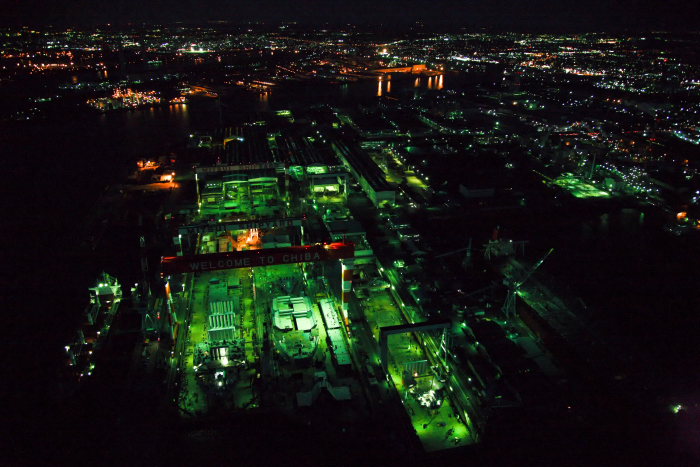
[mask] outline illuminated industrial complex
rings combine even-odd
[[[388,185],[378,188],[366,166],[341,143],[310,146],[305,153],[290,152],[289,138],[242,129],[224,134],[212,152],[225,151],[232,164],[219,166],[198,166],[194,173],[198,207],[185,224],[177,227],[175,255],[161,260],[167,295],[167,329],[173,340],[173,396],[184,416],[197,416],[226,408],[236,409],[312,407],[322,393],[360,413],[366,413],[367,406],[403,410],[404,423],[412,424],[424,448],[430,451],[476,442],[479,438],[468,408],[470,391],[453,371],[446,352],[451,325],[433,325],[401,298],[398,282],[390,284],[383,267],[369,245],[362,226],[346,207],[352,184],[360,182],[372,202],[391,209],[393,196]],[[421,332],[411,327],[416,321],[430,324]],[[336,158],[331,147],[343,147],[343,158]],[[282,162],[282,153],[293,159],[289,165]],[[387,284],[386,288],[366,285],[373,283]],[[362,302],[357,299],[358,290],[364,293]],[[388,344],[388,353],[380,350]]]
[[[54,391],[64,413],[79,421],[83,405],[113,421],[121,437],[104,441],[113,451],[135,438],[173,464],[224,459],[266,465],[288,456],[292,465],[411,465],[489,464],[499,454],[513,465],[553,444],[566,455],[575,444],[608,447],[640,438],[654,447],[656,429],[683,444],[700,406],[688,380],[690,338],[671,337],[695,329],[684,300],[696,294],[690,262],[700,232],[699,71],[687,44],[698,40],[661,33],[640,36],[443,32],[393,36],[349,27],[316,31],[292,24],[194,27],[176,26],[6,32],[0,39],[0,82],[56,79],[43,95],[15,99],[0,111],[4,124],[38,126],[69,110],[86,118],[77,128],[90,154],[70,172],[101,189],[69,254],[90,279],[85,310],[73,307],[56,334],[62,340],[55,352],[63,361]],[[73,162],[66,156],[41,162],[53,172]],[[49,124],[34,133],[54,145]],[[677,363],[661,347],[674,344]],[[99,166],[95,158],[110,156],[109,166]],[[70,183],[41,198],[44,204]]]

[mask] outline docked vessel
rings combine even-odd
[[[103,272],[99,277],[94,287],[89,288],[89,301],[83,314],[81,326],[78,328],[74,341],[65,346],[68,359],[69,374],[78,380],[91,375],[95,367],[95,361],[100,348],[107,336],[114,318],[118,310],[122,297],[122,289],[117,279]]]

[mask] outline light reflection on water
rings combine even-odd
[[[221,98],[221,107],[224,125],[227,120],[227,114],[237,114],[249,112],[260,112],[328,103],[334,105],[361,103],[366,104],[374,102],[378,96],[390,95],[400,97],[405,94],[416,95],[425,90],[436,91],[449,89],[445,75],[419,76],[398,74],[379,77],[375,80],[362,80],[355,82],[338,84],[316,83],[293,83],[289,86],[281,86],[272,91],[253,93],[241,90],[234,90],[231,95]],[[161,141],[158,146],[166,145],[166,139],[172,141],[185,135],[195,129],[211,128],[219,125],[219,110],[214,100],[204,99],[191,103],[141,109],[133,111],[101,114],[95,118],[100,125],[107,127],[120,128],[113,131],[129,133],[128,137],[144,138],[155,143],[156,139]],[[162,137],[156,137],[150,133],[156,128],[167,128]],[[450,80],[453,86],[456,81]]]
[[[258,97],[259,105],[259,110],[264,111],[270,110],[269,109],[270,91],[264,91],[260,93],[259,93]]]
[[[329,104],[333,105],[344,104],[352,105],[357,103],[370,104],[378,97],[385,97],[389,95],[399,98],[409,92],[414,96],[424,90],[439,91],[450,89],[447,77],[443,74],[432,76],[423,75],[399,74],[385,75],[350,83],[290,83],[286,86],[275,87],[274,92],[268,92],[268,96],[247,93],[237,94],[235,98],[237,107],[243,107],[240,102],[249,102],[251,98],[255,100],[254,110],[260,111],[282,109],[297,106],[303,107],[319,104]],[[459,80],[448,80],[453,88]]]

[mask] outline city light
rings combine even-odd
[[[1,109],[13,165],[22,163],[18,183],[52,174],[48,189],[11,189],[37,205],[23,211],[19,237],[30,248],[43,236],[60,260],[37,263],[38,276],[75,285],[87,271],[110,270],[94,278],[79,307],[56,314],[50,310],[67,306],[70,286],[35,310],[52,330],[61,319],[75,327],[60,353],[61,395],[74,408],[100,392],[102,405],[147,412],[121,415],[123,419],[173,420],[200,431],[220,447],[259,446],[254,424],[235,441],[214,422],[234,416],[241,421],[273,420],[282,448],[320,440],[335,448],[362,438],[373,439],[365,451],[403,445],[420,464],[420,455],[487,441],[513,460],[514,445],[548,448],[576,442],[595,425],[618,447],[637,431],[676,438],[670,444],[680,447],[693,404],[670,403],[694,385],[693,310],[700,224],[700,76],[695,35],[660,31],[613,33],[519,33],[472,25],[437,30],[396,8],[395,23],[376,28],[329,22],[317,27],[295,22],[227,22],[225,10],[207,24],[142,22],[67,28],[5,27],[2,37],[0,80],[14,97]],[[661,340],[672,342],[660,351],[637,351]],[[100,412],[102,426],[122,426]],[[121,278],[140,281],[121,292]],[[467,465],[472,451],[454,452]],[[455,8],[441,14],[456,24]],[[573,10],[569,19],[592,21]],[[619,384],[596,384],[614,375]],[[556,246],[556,260],[544,262]]]

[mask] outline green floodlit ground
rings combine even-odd
[[[427,190],[428,186],[419,178],[415,174],[413,171],[406,171],[405,174],[407,183],[411,186],[421,191]]]
[[[272,399],[264,394],[255,394],[254,383],[257,376],[253,366],[257,362],[262,373],[260,377],[266,379],[273,377],[272,372],[283,381],[289,376],[282,363],[273,363],[271,367],[264,364],[265,354],[260,336],[263,332],[264,322],[259,318],[269,310],[269,298],[283,293],[271,286],[282,277],[303,277],[301,265],[282,265],[253,269],[240,269],[202,273],[195,277],[191,305],[193,310],[187,343],[179,405],[185,415],[201,415],[215,409],[211,405],[212,399],[197,381],[193,365],[194,350],[197,344],[206,342],[207,336],[206,318],[209,281],[214,278],[232,283],[235,276],[240,280],[242,321],[242,328],[246,342],[245,353],[250,364],[249,369],[243,370],[235,383],[224,392],[223,408],[230,409],[255,407]],[[416,432],[425,450],[434,451],[472,443],[469,430],[456,415],[449,398],[445,399],[439,409],[431,410],[419,404],[415,397],[409,393],[403,385],[402,370],[427,359],[424,352],[413,336],[407,334],[389,337],[390,379],[390,386],[379,380],[381,388],[378,394],[383,399],[383,394],[392,384],[396,388]],[[371,357],[370,362],[379,365],[378,349],[379,327],[406,323],[392,295],[388,291],[372,292],[361,304],[371,331],[372,348],[367,349],[366,341],[352,339],[349,345],[362,346]],[[330,362],[330,354],[325,344],[325,331],[320,313],[316,318],[320,333],[319,352],[328,354],[326,369],[330,379],[340,381],[346,379],[336,375]],[[303,291],[315,301],[328,295],[319,285],[321,281],[309,280],[310,289]],[[429,385],[434,381],[431,373],[418,375],[419,386]],[[293,409],[290,399],[284,396],[285,402],[272,405]],[[342,383],[354,387],[353,394],[359,394],[356,381],[351,384],[349,380]],[[256,298],[253,297],[253,280],[255,282]],[[222,402],[219,397],[216,404],[221,406]],[[282,387],[273,390],[285,392]]]
[[[255,268],[195,273],[191,298],[192,319],[190,325],[184,327],[182,338],[186,338],[185,355],[181,370],[179,404],[184,416],[193,416],[225,410],[246,409],[258,407],[295,410],[296,392],[308,390],[312,385],[314,371],[323,368],[333,386],[348,386],[352,395],[351,405],[344,407],[356,416],[362,416],[363,394],[370,398],[370,405],[382,404],[393,391],[397,392],[416,433],[426,451],[442,450],[476,442],[470,430],[457,415],[458,410],[445,390],[445,398],[438,409],[430,409],[422,405],[404,386],[404,371],[418,368],[417,387],[426,390],[436,383],[427,355],[414,335],[397,335],[389,337],[389,378],[385,381],[379,370],[375,381],[373,368],[379,369],[379,328],[406,323],[396,295],[390,290],[369,293],[369,298],[360,301],[359,306],[365,320],[348,342],[354,363],[355,372],[337,371],[327,344],[324,322],[318,308],[314,312],[319,337],[315,365],[306,369],[295,368],[283,358],[273,341],[269,316],[272,297],[283,295],[307,295],[316,304],[323,298],[331,298],[338,305],[327,285],[341,277],[326,277],[326,281],[321,280],[318,266],[296,264]],[[222,390],[211,389],[197,380],[193,359],[197,345],[208,342],[207,322],[208,294],[210,280],[215,278],[230,284],[240,280],[239,292],[240,296],[239,327],[248,365]],[[324,211],[327,205],[346,203],[345,195],[326,192],[314,196],[319,211]],[[426,185],[413,173],[399,170],[401,178],[405,178],[416,191],[426,190]],[[214,214],[219,210],[203,206],[202,210]],[[456,375],[449,375],[448,379],[452,384]],[[309,275],[304,282],[304,270]]]
[[[285,295],[299,296],[306,295],[315,303],[330,296],[323,281],[310,278],[305,285],[303,267],[300,263],[247,269],[239,269],[199,273],[195,278],[191,302],[192,320],[186,342],[186,358],[183,364],[183,376],[179,400],[179,405],[185,416],[199,415],[218,410],[209,403],[215,399],[217,406],[227,409],[245,409],[263,406],[293,410],[295,393],[311,386],[313,374],[319,368],[310,364],[307,369],[296,368],[284,358],[274,343],[272,333],[268,335],[268,346],[264,342],[267,329],[271,329],[270,317],[271,301],[273,297]],[[231,285],[236,278],[241,282],[238,291],[229,290],[229,296],[238,293],[240,298],[239,336],[245,339],[245,355],[248,365],[234,378],[234,382],[220,391],[209,391],[197,381],[193,358],[197,344],[207,343],[207,312],[209,283],[213,278]],[[322,366],[330,381],[339,386],[348,386],[355,395],[361,392],[356,381],[338,374],[332,362],[331,352],[327,345],[325,325],[319,309],[313,308],[318,336],[318,347],[315,353],[315,361]],[[293,374],[302,375],[304,382],[299,388],[290,383]],[[281,384],[257,384],[258,382],[275,380]]]
[[[553,181],[554,184],[563,188],[570,192],[571,194],[577,198],[609,198],[612,196],[609,192],[599,189],[595,186],[573,175],[562,175]]]
[[[202,273],[195,278],[191,304],[192,310],[192,320],[187,337],[186,352],[186,359],[183,366],[184,377],[179,400],[179,405],[185,413],[194,414],[202,414],[208,411],[208,402],[206,393],[196,380],[196,374],[194,370],[194,350],[198,344],[207,342],[207,305],[209,280],[215,278],[231,281],[236,275],[240,280],[242,288],[252,289],[252,282],[247,269],[233,269],[233,270]],[[252,335],[255,331],[255,323],[253,307],[253,299],[249,295],[243,294],[240,301],[243,321],[243,329],[246,339],[245,353],[248,361],[253,362],[255,358]],[[225,404],[230,407],[242,407],[251,403],[253,397],[251,383],[255,375],[252,369],[242,371],[241,376],[235,384],[229,400]]]
[[[415,350],[415,346],[406,346],[404,350],[395,349],[392,355],[396,362],[390,369],[390,373],[396,388],[400,395],[406,409],[411,417],[412,424],[425,450],[429,452],[472,443],[467,427],[455,416],[449,398],[446,398],[438,409],[432,410],[419,404],[412,395],[408,393],[403,385],[399,369],[403,363],[408,363],[409,359],[423,357],[422,352]],[[430,378],[430,376],[424,376],[416,379]],[[422,380],[421,384],[431,384]]]
[[[419,404],[417,400],[404,388],[402,375],[404,368],[409,368],[415,363],[428,359],[411,334],[393,335],[389,339],[390,377],[400,396],[405,408],[411,419],[414,429],[426,451],[435,451],[473,443],[468,429],[454,413],[450,399],[446,398],[439,409],[431,410]],[[370,293],[369,297],[362,302],[362,307],[373,334],[375,342],[379,342],[379,328],[406,323],[396,303],[388,291]],[[432,380],[432,375],[418,375],[419,384],[429,384]]]
[[[405,180],[407,184],[417,192],[426,195],[429,187],[416,173],[415,171],[408,168],[403,163],[398,157],[391,155],[390,159],[396,165],[387,175],[387,181],[399,183],[403,180]]]

